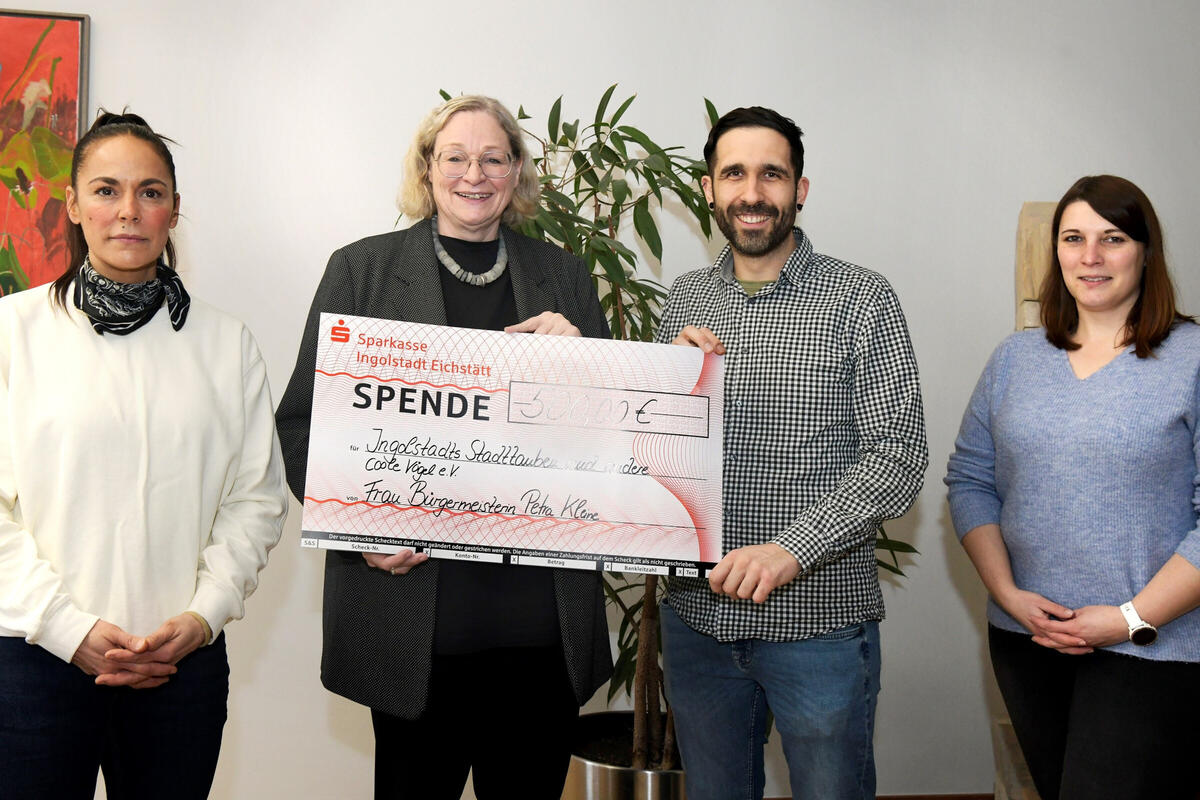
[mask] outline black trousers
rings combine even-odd
[[[1087,655],[1065,655],[1033,643],[1030,635],[1013,633],[989,626],[989,644],[994,671],[1018,740],[1042,800],[1192,800],[1200,795],[1200,774],[1194,762],[1200,737],[1200,664],[1155,661],[1099,650]]]
[[[99,686],[77,667],[18,637],[0,637],[0,797],[27,800],[91,800],[95,792],[98,769],[103,770],[108,799],[169,797],[173,800],[200,800],[207,798],[216,768],[226,716],[229,672],[223,633],[214,642],[184,657],[166,684],[150,689]]]
[[[372,718],[376,740],[375,771],[375,800],[459,800],[472,767],[474,792],[480,800],[507,798],[559,800],[565,779],[578,709],[560,646],[549,648],[504,648],[463,655],[434,656],[429,706],[419,720],[409,721],[372,709]]]

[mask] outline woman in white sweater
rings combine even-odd
[[[253,337],[240,322],[188,296],[175,271],[169,232],[179,219],[174,164],[164,140],[135,115],[104,113],[75,147],[68,193],[70,265],[56,283],[0,299],[0,689],[0,793],[23,798],[92,798],[98,769],[103,769],[108,797],[206,798],[215,771],[228,694],[228,668],[221,631],[226,622],[240,617],[286,516],[284,478],[264,365]]]

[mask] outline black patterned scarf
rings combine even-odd
[[[108,333],[126,335],[148,323],[161,306],[165,294],[172,327],[177,331],[183,327],[190,307],[190,298],[177,273],[161,261],[157,265],[157,275],[153,280],[139,283],[123,283],[111,280],[98,273],[85,257],[74,285],[74,302],[76,307],[88,316],[94,329],[99,334]]]

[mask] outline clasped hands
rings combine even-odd
[[[1076,655],[1090,653],[1096,648],[1115,644],[1128,638],[1128,627],[1118,607],[1109,605],[1094,605],[1073,609],[1058,604],[1036,593],[1014,588],[996,600],[1013,618],[1033,634],[1032,640],[1037,644],[1067,654]]]
[[[176,664],[185,656],[205,644],[206,632],[196,617],[186,613],[168,619],[157,630],[145,637],[136,636],[103,619],[96,622],[74,654],[72,662],[87,674],[95,676],[95,684],[105,686],[126,686],[138,689],[152,688],[164,684],[177,670]]]

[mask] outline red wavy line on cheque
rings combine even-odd
[[[326,372],[318,368],[314,372],[330,377],[344,376],[359,380],[367,378],[381,382],[399,382],[409,386],[425,385],[434,388],[453,388],[463,391],[477,391],[487,393],[506,393],[511,390],[505,388],[487,389],[481,386],[463,387],[451,383],[439,385],[426,381],[410,382],[400,378],[385,379],[372,374],[356,375],[346,372],[338,372],[334,373]]]
[[[395,504],[376,504],[365,501],[343,501],[333,498],[323,500],[306,495],[304,499],[318,504],[335,503],[346,507],[362,505],[377,509],[390,508],[400,511],[410,510],[428,514],[439,513],[455,516],[472,516],[478,518],[497,518],[515,521],[524,520],[531,524],[542,523],[564,523],[582,526],[602,526],[611,531],[621,528],[632,528],[636,530],[659,530],[663,526],[628,523],[613,523],[598,521],[575,520],[560,518],[537,517],[526,515],[511,515],[466,511],[454,511],[447,509],[432,509],[414,506],[402,506]]]

